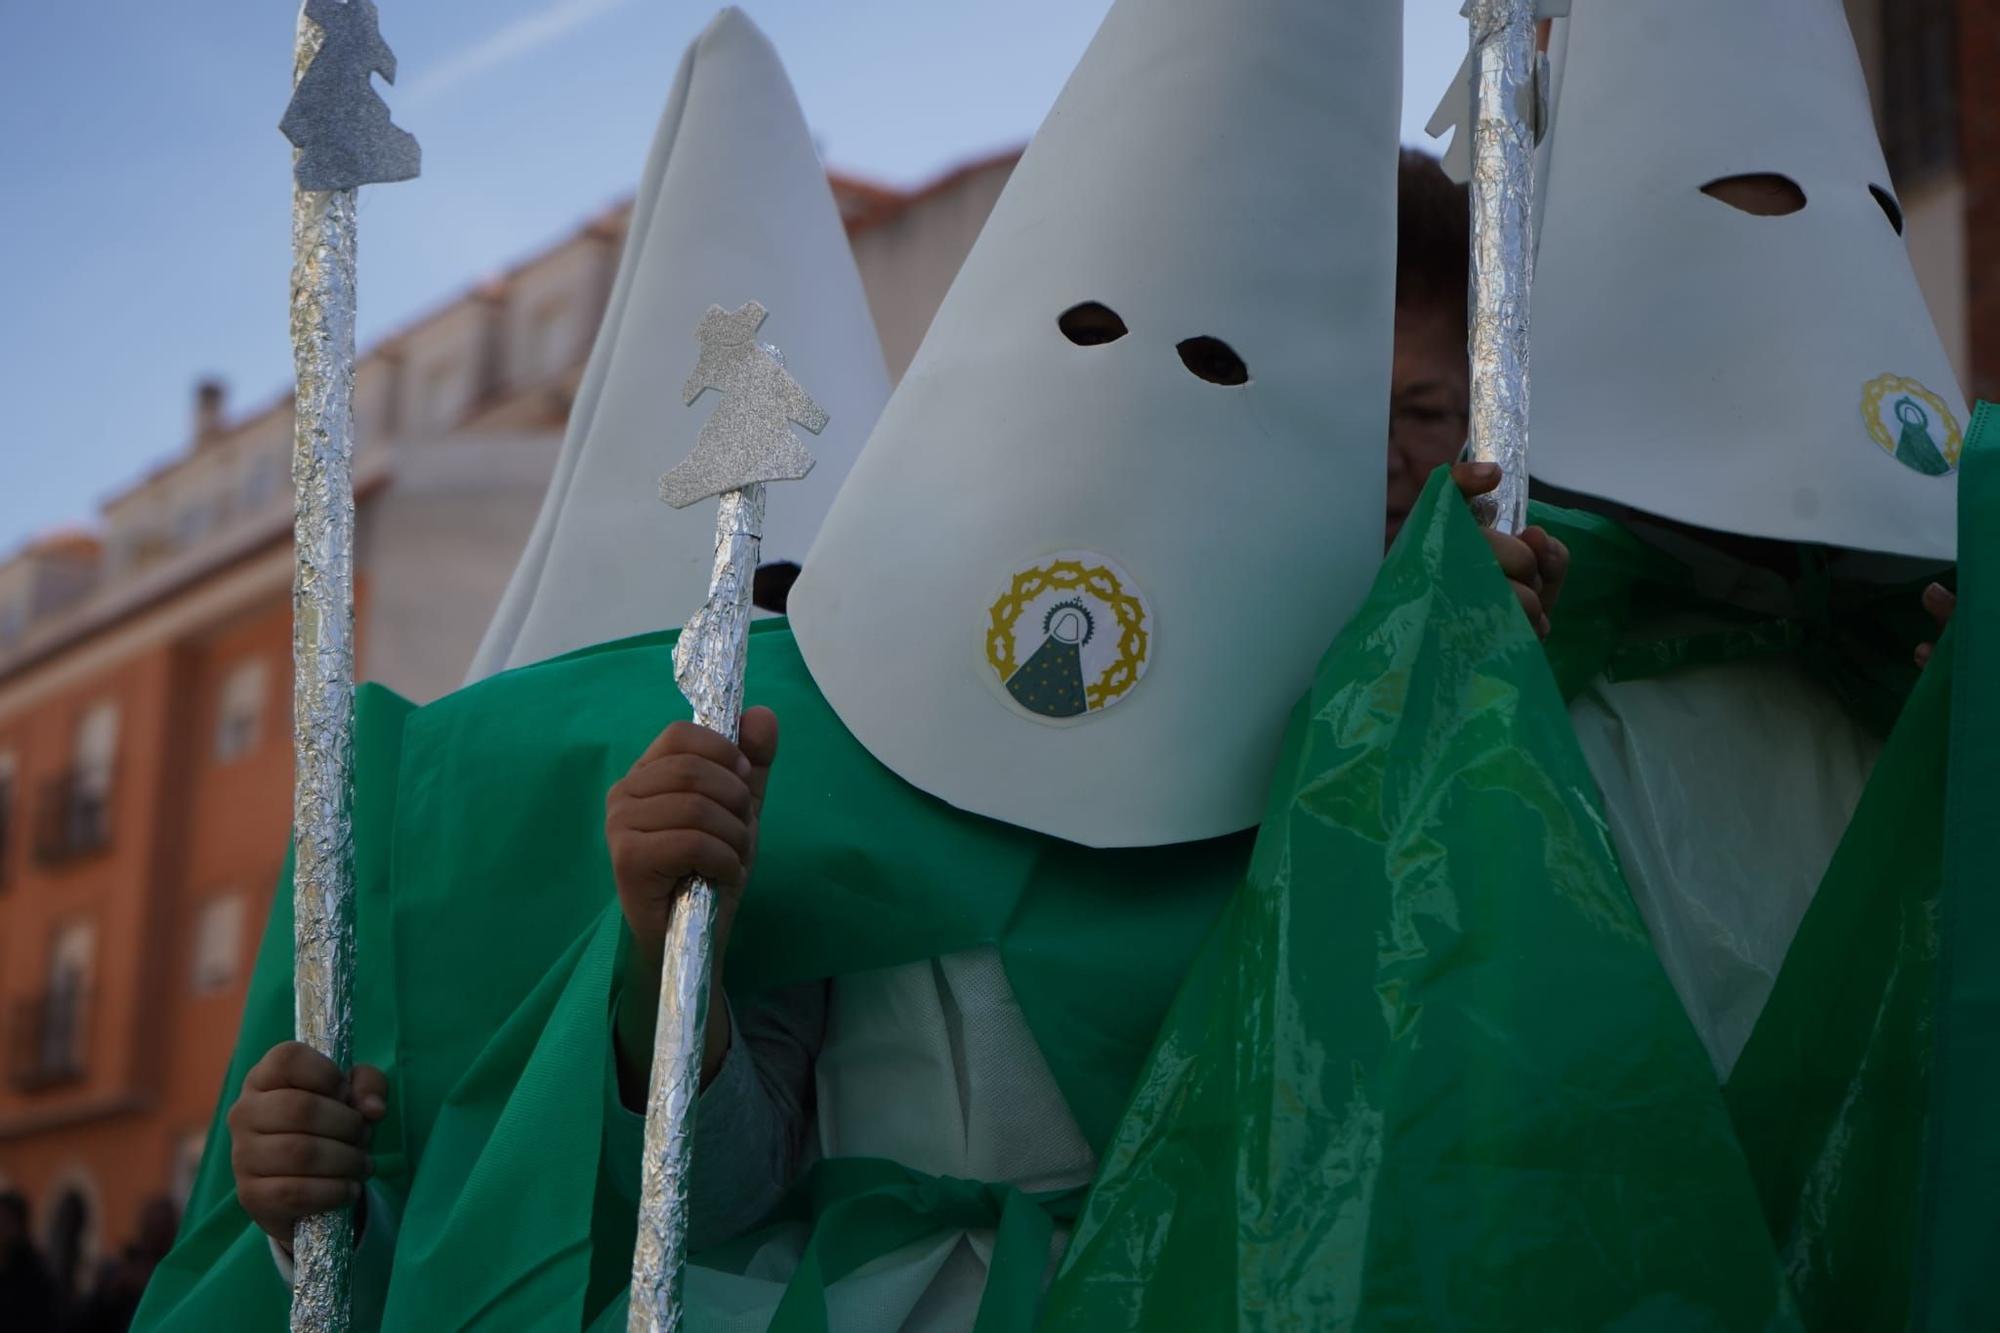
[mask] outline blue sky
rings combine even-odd
[[[211,372],[229,381],[237,409],[264,404],[288,389],[289,148],[274,129],[287,101],[296,0],[99,0],[0,5],[0,43],[11,55],[0,99],[0,391],[0,554],[39,533],[91,520],[98,501],[185,446],[192,381]],[[361,341],[365,343],[552,240],[631,189],[683,47],[714,12],[706,0],[377,0],[401,70],[388,102],[425,148],[421,180],[363,192]],[[1029,137],[1107,9],[1109,0],[742,0],[785,57],[829,165],[888,183],[914,184],[964,159]],[[1413,140],[1465,45],[1458,0],[1409,0],[1404,136]]]

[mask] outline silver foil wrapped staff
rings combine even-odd
[[[661,498],[678,509],[719,494],[715,560],[708,599],[686,625],[675,646],[675,676],[698,724],[735,740],[742,710],[753,578],[757,567],[765,509],[765,482],[804,478],[814,461],[790,430],[792,422],[817,435],[829,417],[788,374],[779,351],[755,338],[768,313],[754,301],[732,312],[712,305],[697,328],[700,357],[684,388],[684,403],[691,405],[708,389],[723,395],[689,455],[661,480]],[[683,1327],[682,1281],[689,1224],[688,1188],[695,1109],[700,1087],[711,975],[716,899],[712,887],[698,877],[689,880],[671,911],[666,937],[652,1060],[628,1326],[632,1333],[670,1333]]]
[[[1481,520],[1502,533],[1518,533],[1526,524],[1530,414],[1530,296],[1534,259],[1533,232],[1535,153],[1541,115],[1537,36],[1537,17],[1559,8],[1533,0],[1469,0],[1463,12],[1470,22],[1471,58],[1470,178],[1472,235],[1470,460],[1498,463],[1503,475],[1498,489],[1480,501]]]
[[[351,1061],[354,918],[353,773],[353,573],[354,526],[352,402],[356,311],[356,186],[373,181],[406,179],[417,174],[416,140],[393,126],[370,82],[373,72],[393,78],[394,60],[376,29],[376,10],[370,0],[307,0],[299,17],[294,59],[294,95],[280,128],[295,146],[291,325],[296,377],[293,473],[296,501],[293,653],[295,740],[294,838],[296,1035],[345,1070]],[[353,1213],[343,1209],[301,1220],[295,1231],[292,1330],[339,1333],[349,1327]]]

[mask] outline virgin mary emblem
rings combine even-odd
[[[1948,403],[1914,379],[1894,375],[1885,375],[1869,383],[1864,394],[1863,415],[1871,438],[1897,461],[1926,476],[1942,476],[1955,472],[1963,444],[1961,427]]]
[[[1152,632],[1151,611],[1129,576],[1113,562],[1092,552],[1070,550],[1017,571],[989,612],[985,655],[1005,693],[1025,712],[1049,720],[1074,719],[1106,708],[1126,697],[1144,675],[1150,654]]]

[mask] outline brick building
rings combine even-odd
[[[143,1203],[160,1194],[185,1197],[233,1041],[253,956],[285,850],[290,811],[291,400],[232,419],[220,385],[197,390],[190,444],[179,456],[105,503],[94,531],[38,541],[0,565],[0,1180],[29,1196],[41,1242],[71,1289],[88,1281],[98,1255],[130,1239]],[[357,650],[360,674],[422,701],[458,685],[534,520],[615,272],[630,207],[618,207],[551,248],[362,353],[356,370]],[[894,374],[905,367],[1014,162],[1013,154],[971,165],[913,193],[834,178],[834,186]]]

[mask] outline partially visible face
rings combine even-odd
[[[1442,307],[1399,305],[1396,310],[1389,424],[1385,547],[1394,541],[1435,469],[1456,462],[1466,441],[1469,423],[1469,370],[1463,314]]]

